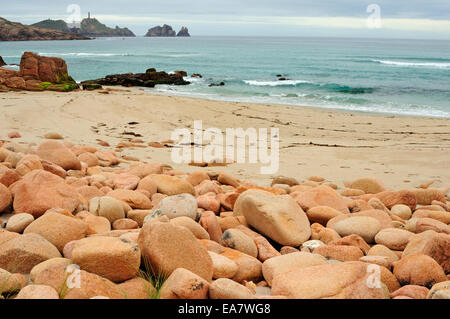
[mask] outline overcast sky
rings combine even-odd
[[[73,12],[68,13],[67,9],[70,4],[77,4],[81,10],[81,16],[86,17],[89,10],[90,14],[109,26],[127,26],[138,35],[143,35],[150,27],[166,23],[171,25],[178,31],[181,26],[188,26],[192,35],[297,36],[337,36],[423,38],[450,39],[450,0],[292,0],[121,0],[62,0],[47,2],[28,0],[13,0],[11,1],[2,1],[0,16],[10,20],[28,24],[48,18],[66,20]],[[381,20],[377,20],[377,6],[372,6],[370,12],[366,10],[370,4],[375,4],[379,7]],[[381,21],[381,27],[376,29],[377,21]]]

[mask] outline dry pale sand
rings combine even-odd
[[[280,165],[278,174],[295,177],[302,181],[312,175],[324,177],[342,187],[342,182],[364,176],[379,177],[390,189],[413,188],[420,183],[436,179],[434,187],[448,187],[450,183],[450,119],[442,119],[392,116],[341,112],[339,111],[302,107],[213,101],[181,97],[152,95],[138,88],[107,94],[88,92],[57,93],[51,92],[28,92],[0,93],[0,139],[7,139],[7,133],[17,129],[23,137],[14,141],[39,143],[44,140],[43,135],[49,132],[58,132],[73,143],[95,145],[98,138],[114,146],[133,137],[122,133],[131,132],[140,134],[145,142],[161,141],[169,139],[173,130],[177,128],[192,128],[194,120],[203,120],[203,127],[234,128],[264,128],[277,127],[280,131]],[[143,161],[160,161],[186,171],[201,170],[223,170],[243,179],[251,180],[265,187],[274,175],[260,175],[260,164],[232,164],[225,167],[203,168],[174,164],[170,158],[171,148],[141,148],[125,148],[118,156],[126,155],[137,157]],[[130,121],[139,123],[129,126]]]

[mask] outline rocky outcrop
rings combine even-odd
[[[0,41],[22,41],[55,40],[88,40],[89,38],[79,34],[65,32],[40,28],[31,26],[27,26],[19,23],[9,21],[0,17]]]
[[[52,82],[56,83],[65,77],[68,77],[68,72],[66,63],[63,59],[59,58],[46,57],[40,56],[31,52],[25,52],[22,56],[20,64],[20,76],[32,79],[40,80],[44,82]]]
[[[83,36],[96,37],[135,37],[135,35],[132,31],[127,28],[121,28],[117,26],[114,28],[110,28],[105,25],[101,23],[95,18],[86,18],[81,21],[80,28],[74,28],[70,30]]]
[[[161,28],[161,26],[157,26],[152,28],[148,30],[147,34],[144,36],[149,37],[174,37],[176,36],[176,32],[174,31],[170,25],[168,25],[164,24]]]
[[[142,87],[154,87],[159,84],[174,85],[187,85],[191,83],[184,80],[182,73],[176,72],[178,73],[169,74],[163,71],[158,72],[153,68],[146,70],[146,73],[138,73],[134,74],[132,73],[120,74],[108,75],[104,78],[103,78],[81,82],[82,88],[88,88],[94,84],[110,86],[114,86],[119,85],[127,87],[139,86]]]
[[[16,71],[0,68],[0,90],[22,90],[37,91],[50,90],[64,92],[71,91],[78,88],[78,85],[68,74],[67,66],[64,60],[57,58],[40,56],[31,52],[25,52],[21,59],[20,66],[20,70]]]
[[[48,19],[35,23],[30,26],[45,29],[60,31],[65,32],[70,32],[66,22],[63,20],[54,20]]]
[[[178,32],[177,36],[180,37],[190,37],[190,35],[188,29],[188,28],[183,26],[179,32]]]
[[[1,67],[5,65],[7,65],[4,61],[2,57],[0,55],[0,67]]]

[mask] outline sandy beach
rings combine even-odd
[[[203,120],[203,127],[232,128],[280,128],[280,164],[278,174],[270,175],[260,175],[260,164],[230,164],[225,167],[203,168],[175,164],[170,160],[171,148],[123,148],[118,157],[136,157],[142,161],[166,163],[184,171],[209,170],[222,170],[244,180],[250,180],[263,186],[267,186],[275,175],[285,175],[304,180],[311,176],[321,176],[341,187],[344,181],[366,176],[379,178],[391,189],[412,189],[424,182],[436,180],[432,187],[448,187],[450,180],[450,124],[449,119],[408,117],[344,112],[333,110],[305,107],[214,101],[175,96],[154,95],[138,88],[112,90],[108,95],[88,91],[64,93],[44,92],[12,92],[0,94],[0,104],[2,124],[0,130],[1,139],[7,140],[7,133],[18,130],[23,138],[13,140],[41,144],[47,132],[57,132],[75,144],[97,145],[98,139],[108,142],[112,148],[121,142],[130,140],[135,137],[123,133],[134,132],[145,142],[160,142],[170,139],[172,131],[177,128],[192,128],[194,120]]]

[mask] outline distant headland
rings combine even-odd
[[[99,21],[88,13],[87,19],[86,17],[78,24],[69,24],[62,20],[57,20],[47,19],[30,25],[26,25],[16,22],[12,22],[0,17],[0,41],[26,41],[49,40],[86,40],[98,37],[137,37],[129,28],[116,26],[113,28],[107,26]],[[190,37],[189,31],[187,27],[183,26],[178,33],[169,25],[165,24],[162,26],[157,26],[148,30],[146,37]]]
[[[72,27],[68,25],[65,21],[61,20],[54,20],[48,19],[34,24],[31,26],[42,28],[61,31],[66,32],[71,32],[80,35],[88,37],[135,37],[135,35],[132,31],[127,28],[121,28],[117,26],[113,28],[108,27],[100,22],[96,18],[92,18],[89,12],[88,17],[82,20],[79,27]]]
[[[12,22],[0,17],[0,41],[27,41],[50,40],[87,40],[91,38],[82,35],[58,30],[42,28],[24,25],[16,22]]]

